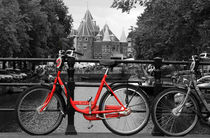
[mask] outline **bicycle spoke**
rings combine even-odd
[[[62,120],[63,116],[61,110],[62,112],[62,103],[58,96],[55,93],[52,97],[50,101],[43,111],[39,112],[38,107],[42,107],[41,106],[46,99],[49,92],[49,90],[44,87],[35,87],[35,89],[32,89],[23,93],[18,103],[17,109],[18,121],[21,126],[21,128],[25,131],[30,134],[47,134],[51,132],[58,127]]]
[[[167,119],[166,124],[165,122],[163,126],[162,124],[162,127],[166,126],[168,123],[169,125],[169,123],[173,118],[173,116],[170,116],[168,120]]]
[[[195,125],[197,121],[197,115],[196,115],[194,110],[197,110],[196,102],[190,95],[187,100],[183,105],[182,107],[180,106],[182,103],[186,95],[185,91],[178,89],[174,88],[170,88],[163,92],[156,98],[155,105],[153,108],[154,113],[153,120],[157,127],[161,130],[167,135],[174,136],[181,136],[187,134]],[[177,112],[174,111],[177,110]]]
[[[140,131],[146,124],[149,118],[149,107],[145,97],[136,91],[136,89],[132,89],[132,87],[129,87],[125,86],[127,87],[117,88],[114,90],[113,90],[122,104],[130,110],[128,115],[125,110],[125,115],[124,116],[122,111],[122,116],[118,118],[107,119],[103,120],[103,122],[107,127],[108,129],[117,134],[124,135],[129,135],[134,134]],[[115,96],[106,96],[104,100],[103,98],[103,106],[112,104],[119,105],[119,103],[118,102],[114,102],[112,101],[116,101],[116,98],[110,98]]]
[[[172,132],[172,131],[175,121],[176,117],[175,119],[174,117],[173,122],[171,125],[170,131],[168,132]]]

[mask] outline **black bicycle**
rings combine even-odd
[[[197,80],[196,75],[197,69],[198,71],[199,61],[200,61],[198,56],[192,56],[192,64],[191,62],[190,70],[180,72],[179,75],[188,75],[188,78],[183,78],[183,85],[177,85],[177,86],[173,88],[169,88],[160,93],[155,99],[153,103],[152,110],[152,119],[154,123],[154,124],[160,131],[169,136],[182,136],[187,134],[194,128],[198,121],[198,119],[200,119],[207,124],[209,124],[210,122],[210,107],[209,107],[205,97],[205,93],[203,93],[202,89],[210,89],[210,82],[202,82],[202,80],[204,80],[208,78],[210,78],[210,76],[205,76]]]

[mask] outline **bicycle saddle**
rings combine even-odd
[[[110,60],[106,59],[104,60],[100,60],[99,64],[100,62],[100,65],[112,67],[116,66],[117,64],[115,60]]]

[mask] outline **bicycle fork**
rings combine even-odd
[[[46,99],[45,97],[42,103],[44,104],[42,104],[38,107],[36,108],[36,112],[37,110],[38,114],[42,114],[40,113],[44,111],[47,109],[47,106],[51,100],[56,88],[56,85],[54,85],[52,91],[49,93],[48,94],[46,97]]]
[[[191,91],[191,88],[190,87],[186,87],[188,88],[186,95],[183,99],[181,103],[176,107],[173,109],[172,110],[172,114],[176,116],[179,116],[180,115],[182,110],[183,110],[184,105],[185,105]]]
[[[43,103],[43,104],[36,108],[37,113],[40,114],[44,111],[46,110],[48,103],[49,103],[51,98],[50,99],[50,94],[52,93],[49,93],[45,99]]]

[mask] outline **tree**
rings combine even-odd
[[[151,59],[156,56],[160,56],[166,59],[177,59],[181,60],[186,59],[187,61],[192,54],[199,54],[206,47],[208,47],[210,37],[209,29],[210,1],[206,0],[169,0],[150,0],[143,5],[146,7],[144,13],[138,17],[137,23],[137,27],[134,32],[135,32],[135,40],[136,44],[137,58],[142,58]],[[120,1],[123,2],[131,2],[134,0],[128,0],[126,1]],[[124,8],[125,11],[130,9]],[[114,3],[119,2],[119,0]]]
[[[46,57],[51,54],[57,53],[58,49],[66,48],[67,42],[70,48],[73,43],[71,39],[66,39],[70,32],[73,20],[71,16],[66,14],[68,14],[67,8],[61,0],[2,0],[0,3],[0,35],[0,52],[3,57],[11,57],[9,56],[18,57]],[[62,46],[65,45],[65,47]]]
[[[43,11],[44,11],[47,13],[48,17],[49,25],[51,29],[51,33],[49,36],[47,41],[49,50],[53,53],[57,52],[60,49],[65,49],[69,48],[65,46],[69,45],[70,48],[74,42],[70,39],[66,39],[67,37],[70,33],[73,21],[71,16],[67,15],[68,11],[67,12],[67,8],[62,1],[63,0],[53,0],[55,1],[49,0],[42,0],[43,7]]]
[[[136,7],[136,5],[141,5],[142,6],[146,4],[149,0],[114,0],[111,6],[113,8],[121,9],[123,13],[124,12],[129,12],[131,9]]]
[[[25,30],[28,28],[30,28],[30,25],[25,22],[24,19],[25,18],[24,15],[19,14],[19,10],[20,11],[18,2],[14,0],[4,0],[6,1],[1,1],[0,6],[0,49],[2,57],[12,56],[15,55],[21,51],[21,46],[22,42],[27,40],[30,37],[26,34]]]

